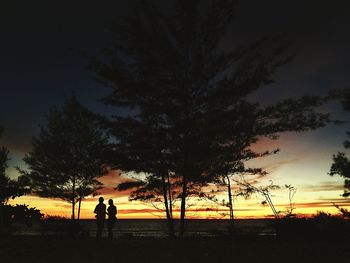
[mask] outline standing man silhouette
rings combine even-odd
[[[108,230],[108,237],[109,239],[113,239],[113,227],[115,223],[117,218],[116,219],[117,211],[117,207],[113,204],[113,200],[111,199],[109,199],[108,204],[109,202],[109,206],[107,210],[108,218],[107,226]]]
[[[99,204],[97,205],[96,206],[94,211],[96,219],[97,225],[96,239],[100,239],[104,225],[106,216],[106,205],[103,203],[105,198],[101,197],[99,199]]]

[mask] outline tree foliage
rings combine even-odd
[[[46,126],[40,128],[40,134],[33,138],[31,152],[25,156],[24,161],[29,166],[29,171],[22,171],[30,181],[32,192],[42,197],[58,198],[72,203],[72,218],[75,219],[75,204],[86,196],[91,194],[95,194],[102,184],[96,179],[107,172],[103,156],[106,150],[107,138],[102,131],[98,128],[96,116],[79,104],[75,97],[71,95],[66,101],[62,109],[53,108],[46,116],[47,120]]]
[[[8,226],[7,220],[6,205],[10,198],[14,199],[15,198],[23,195],[27,193],[28,189],[25,183],[25,179],[21,176],[16,180],[9,178],[6,174],[7,165],[9,150],[5,147],[1,146],[0,149],[0,233]],[[0,127],[0,138],[2,135],[3,129],[4,128]]]
[[[21,177],[18,178],[18,180],[14,180],[10,178],[6,175],[7,164],[9,151],[8,149],[4,147],[0,147],[0,205],[3,205],[7,203],[7,202],[10,198],[15,199],[13,198],[21,196],[26,193],[28,189],[26,187],[24,183],[25,178]],[[0,137],[2,134],[3,130],[0,126]]]
[[[193,189],[206,185],[217,177],[245,169],[243,163],[247,160],[271,153],[255,153],[249,147],[263,137],[277,139],[279,134],[286,131],[302,131],[314,129],[324,125],[328,120],[328,114],[317,113],[314,109],[324,103],[324,98],[310,96],[297,99],[289,99],[270,106],[263,106],[260,102],[251,102],[250,95],[262,86],[274,83],[273,73],[291,59],[285,53],[287,46],[283,36],[260,39],[244,47],[222,48],[222,44],[236,9],[235,1],[225,1],[221,0],[204,2],[177,0],[172,13],[162,11],[149,1],[137,7],[132,15],[120,23],[111,23],[110,28],[116,35],[114,43],[102,50],[101,56],[86,55],[89,60],[89,66],[100,82],[111,88],[111,93],[103,99],[103,103],[127,110],[128,114],[114,116],[106,123],[116,141],[113,154],[113,166],[121,170],[147,173],[148,177],[136,194],[154,192],[153,183],[156,181],[166,207],[171,205],[172,190],[179,191],[181,216],[180,235],[183,235],[186,209],[186,201]],[[165,210],[169,213],[170,207]]]
[[[350,196],[350,161],[346,153],[344,152],[338,152],[337,154],[333,155],[333,162],[330,169],[329,175],[333,176],[336,175],[340,176],[344,178],[345,178],[344,185],[344,191],[343,196],[346,197]],[[340,92],[339,92],[338,96],[340,96],[340,100],[344,110],[349,111],[350,111],[350,90],[347,89]],[[343,145],[346,150],[350,149],[350,142],[349,140],[345,140],[343,144]],[[350,137],[350,132],[346,132],[347,136]]]

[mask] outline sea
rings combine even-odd
[[[167,221],[160,219],[118,219],[115,224],[113,230],[114,237],[164,237],[168,236],[167,227]],[[229,220],[213,219],[191,219],[186,220],[185,229],[185,235],[190,236],[215,236],[224,234],[228,232],[228,228],[230,224]],[[275,235],[274,231],[271,225],[273,219],[235,219],[235,231],[245,234],[264,235]],[[96,236],[96,220],[84,219],[80,221],[84,234],[88,236]],[[19,229],[15,234],[20,235],[38,235],[42,234],[41,227],[39,224],[31,226],[33,227]],[[179,220],[175,220],[174,223],[175,231],[179,230]],[[101,236],[107,236],[107,227],[105,227]],[[44,234],[55,234],[48,231]]]

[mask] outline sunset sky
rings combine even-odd
[[[116,111],[96,101],[110,91],[94,81],[90,73],[85,69],[86,63],[75,51],[82,49],[94,52],[113,39],[113,34],[105,30],[105,23],[128,13],[135,1],[48,1],[40,0],[34,1],[12,0],[2,4],[0,19],[0,31],[2,39],[0,43],[0,123],[5,129],[0,145],[6,146],[10,151],[8,175],[13,178],[17,177],[16,165],[25,168],[22,158],[31,148],[31,137],[38,134],[38,126],[45,124],[44,114],[52,107],[62,105],[65,96],[74,92],[84,106],[98,113],[108,115]],[[337,1],[331,5],[324,1],[315,1],[242,0],[238,7],[237,15],[230,27],[226,40],[222,43],[223,47],[247,43],[262,36],[285,32],[291,42],[290,53],[295,55],[294,60],[275,74],[276,83],[262,88],[251,99],[267,104],[279,101],[285,98],[312,94],[319,95],[326,94],[330,89],[350,87],[350,31],[348,27],[350,23],[346,1]],[[297,188],[294,200],[296,204],[296,213],[310,214],[320,210],[328,212],[335,212],[334,203],[344,206],[350,206],[350,201],[341,197],[343,190],[343,178],[328,176],[332,155],[342,149],[342,142],[346,139],[345,131],[350,129],[347,123],[339,126],[331,125],[312,132],[283,134],[278,141],[264,140],[253,146],[257,149],[273,149],[278,147],[282,150],[276,155],[254,161],[248,165],[266,168],[269,173],[266,177],[259,179],[262,185],[268,185],[271,179],[275,184],[282,185],[281,189],[272,192],[272,198],[278,210],[283,211],[288,203],[288,190],[283,188],[284,184],[290,184]],[[128,192],[116,192],[113,188],[126,177],[114,171],[101,179],[105,186],[101,193],[106,199],[113,198],[118,207],[120,218],[157,218],[160,214],[149,205],[128,201]],[[70,217],[70,204],[59,200],[47,199],[31,196],[24,196],[11,201],[11,203],[26,204],[36,207],[46,214]],[[271,212],[269,208],[261,205],[262,197],[254,196],[247,200],[238,197],[234,206],[238,218],[269,216]],[[221,213],[227,210],[208,202],[199,204],[188,212],[188,218],[222,218]],[[350,114],[343,111],[338,103],[333,102],[324,106],[321,110],[331,113],[332,118],[348,121]],[[82,203],[82,218],[91,218],[98,197],[89,197]],[[157,0],[166,9],[170,8],[164,1]]]

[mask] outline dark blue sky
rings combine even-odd
[[[95,101],[109,91],[101,87],[91,78],[91,74],[85,68],[85,61],[72,50],[83,49],[93,52],[104,46],[114,36],[103,27],[107,21],[118,18],[129,12],[135,1],[114,1],[110,0],[92,1],[32,0],[34,1],[12,0],[1,4],[0,27],[1,38],[0,47],[0,124],[6,128],[2,141],[12,152],[13,159],[12,164],[16,163],[30,148],[31,136],[36,133],[38,125],[44,123],[44,114],[50,107],[61,104],[65,96],[74,91],[83,104],[95,111],[103,113],[109,110]],[[236,18],[229,31],[229,36],[223,45],[228,46],[248,42],[259,37],[286,31],[292,44],[290,52],[296,55],[295,60],[279,71],[276,76],[278,82],[272,86],[261,90],[255,98],[264,101],[275,101],[286,97],[307,94],[321,94],[332,88],[341,88],[350,86],[350,32],[349,27],[350,23],[349,8],[345,1],[330,1],[274,0],[243,0],[239,6]],[[332,133],[332,129],[326,132]]]

